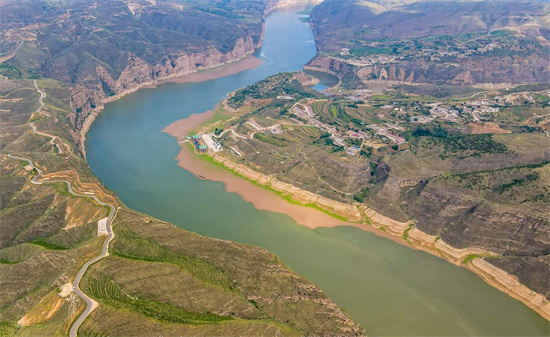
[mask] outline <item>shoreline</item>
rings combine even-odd
[[[210,156],[196,154],[189,142],[179,144],[181,150],[176,158],[178,165],[198,177],[202,176],[207,180],[223,183],[227,192],[239,194],[245,200],[253,204],[256,209],[269,211],[288,215],[299,224],[313,229],[320,227],[332,228],[338,226],[352,226],[368,232],[372,232],[385,237],[394,241],[400,241],[396,236],[378,230],[360,218],[353,222],[342,219],[345,215],[342,209],[333,209],[327,210],[304,200],[291,201],[283,196],[291,194],[283,187],[291,188],[292,185],[279,182],[275,184],[278,188],[271,186],[272,181],[262,178],[259,172],[256,181],[247,177],[247,172],[237,171],[230,169],[226,166],[228,162],[220,162]],[[213,109],[200,114],[195,114],[174,123],[162,130],[181,141],[198,126],[211,119],[216,114]],[[270,187],[266,187],[266,182],[270,183]],[[360,213],[357,209],[356,215]]]
[[[516,277],[497,267],[492,265],[481,257],[476,257],[466,263],[462,261],[471,254],[490,256],[496,254],[478,249],[457,249],[419,230],[414,225],[401,223],[382,215],[365,206],[359,212],[366,216],[365,223],[349,222],[330,215],[330,211],[322,212],[324,204],[320,206],[316,203],[321,199],[328,199],[317,195],[316,201],[309,202],[317,207],[290,202],[276,193],[276,188],[264,186],[270,184],[272,180],[261,180],[255,181],[253,176],[248,178],[244,173],[250,173],[258,177],[264,176],[250,169],[245,172],[235,172],[232,168],[227,166],[229,161],[219,162],[215,165],[199,157],[184,144],[180,144],[181,150],[177,157],[178,161],[186,150],[189,154],[189,158],[193,158],[195,163],[201,163],[203,168],[216,169],[214,173],[224,172],[229,175],[226,181],[245,181],[275,198],[271,199],[286,203],[303,209],[318,212],[329,218],[323,227],[348,226],[353,226],[386,238],[414,249],[421,250],[444,259],[458,266],[466,268],[475,273],[487,283],[526,305],[550,322],[550,302],[542,295],[531,290],[521,283]],[[252,69],[261,64],[261,60],[253,56],[254,50],[232,63],[221,64],[205,69],[198,69],[191,72],[177,73],[150,81],[141,83],[135,87],[103,100],[86,118],[80,131],[80,150],[86,160],[85,144],[87,132],[97,116],[104,108],[104,104],[115,101],[142,88],[154,88],[161,84],[170,82],[179,83],[207,81]],[[196,122],[193,127],[209,121],[214,115],[214,111],[208,111],[203,113],[192,115],[186,119],[174,122],[171,126],[181,121],[190,122]],[[296,4],[281,4],[285,1],[278,1],[275,6],[265,12],[264,16],[276,8],[291,7],[295,5],[322,2],[314,0],[306,0],[302,2],[298,0]],[[236,193],[260,209],[253,201],[257,201],[245,192],[232,191],[228,190],[228,183],[222,180],[216,180],[207,175],[206,179],[223,182],[228,192]],[[302,190],[290,184],[285,184],[291,191],[287,191],[292,199],[292,192],[310,194],[314,193]],[[306,217],[293,220],[298,223],[315,219]],[[323,69],[311,67],[312,70],[330,73]],[[187,168],[179,165],[185,169],[198,176],[198,174]],[[292,216],[283,210],[273,212],[283,213]],[[170,126],[162,130],[166,133]],[[322,227],[316,225],[309,228]],[[372,223],[368,224],[369,219]]]
[[[227,192],[239,194],[243,199],[253,204],[255,208],[289,215],[299,224],[311,228],[324,227],[351,226],[384,237],[413,249],[420,250],[444,259],[457,266],[465,268],[473,272],[490,285],[526,305],[545,319],[550,321],[550,301],[521,283],[517,277],[489,263],[483,257],[499,255],[476,247],[462,249],[456,248],[436,237],[421,231],[412,222],[406,223],[396,221],[379,213],[365,205],[349,205],[332,200],[301,189],[291,184],[283,183],[270,176],[265,175],[241,164],[235,163],[216,154],[199,155],[193,151],[190,144],[182,143],[176,159],[179,166],[197,176],[203,176],[206,180],[223,182]],[[220,104],[215,109],[181,119],[167,126],[163,131],[181,141],[194,130],[207,123],[212,121]],[[352,219],[357,221],[347,221],[343,218]],[[464,261],[473,256],[472,260]]]
[[[105,104],[113,102],[122,98],[141,89],[153,89],[164,83],[193,83],[207,81],[236,74],[240,72],[256,68],[262,63],[262,60],[254,56],[253,52],[244,56],[240,59],[232,63],[220,64],[210,68],[196,70],[192,72],[180,73],[174,74],[151,81],[141,83],[134,88],[126,90],[118,94],[105,99],[85,118],[80,134],[80,148],[84,158],[86,158],[85,141],[86,143],[86,135],[95,119],[104,108]]]

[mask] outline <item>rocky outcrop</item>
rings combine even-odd
[[[126,66],[116,79],[108,69],[101,65],[96,66],[94,75],[85,82],[74,85],[71,89],[71,107],[73,111],[71,118],[75,127],[71,132],[73,137],[83,152],[84,136],[96,113],[103,108],[103,104],[115,100],[144,86],[151,85],[158,81],[184,75],[238,61],[252,53],[262,45],[264,26],[262,23],[260,32],[252,30],[248,36],[237,39],[232,50],[224,53],[213,46],[204,51],[190,52],[183,50],[169,58],[165,57],[157,64],[153,64],[129,52]],[[266,4],[264,15],[277,8],[288,7],[296,5],[317,4],[323,0],[269,0]]]
[[[517,62],[511,63],[500,58],[490,58],[479,60],[464,60],[458,63],[440,63],[416,61],[406,61],[388,64],[361,65],[350,61],[334,57],[318,55],[308,63],[306,69],[321,71],[337,76],[351,88],[361,88],[362,84],[374,81],[388,81],[404,83],[415,83],[461,85],[490,85],[496,83],[506,83],[512,85],[526,83],[546,83],[550,78],[550,70],[547,66],[547,62],[536,55],[531,56],[528,60],[518,59]]]
[[[548,220],[546,214],[539,214],[533,211],[526,213],[510,207],[498,207],[482,200],[474,200],[470,197],[462,195],[454,191],[446,191],[437,184],[428,184],[418,193],[411,191],[407,194],[407,212],[418,219],[417,228],[431,235],[439,236],[454,247],[461,249],[476,247],[481,247],[485,250],[508,256],[540,256],[548,253]]]
[[[184,75],[238,61],[243,58],[253,53],[258,46],[253,41],[251,36],[244,38],[239,38],[231,52],[223,53],[215,48],[211,48],[204,52],[190,53],[182,51],[174,60],[166,60],[159,64],[151,64],[134,55],[130,54],[127,66],[122,71],[118,78],[113,78],[109,72],[102,66],[96,66],[96,77],[91,84],[81,85],[75,85],[71,90],[71,105],[73,112],[74,127],[73,136],[76,142],[81,143],[81,132],[84,128],[86,119],[94,112],[102,108],[103,104],[117,99],[144,86],[154,84],[156,81]]]
[[[328,73],[335,76],[340,76],[346,72],[355,72],[358,70],[352,65],[347,63],[342,60],[336,58],[328,57],[314,57],[303,69],[309,70],[320,71]]]
[[[482,258],[475,258],[468,264],[469,268],[481,277],[488,283],[500,290],[505,292],[514,298],[518,299],[537,312],[546,319],[550,321],[550,302],[547,297],[528,288],[515,276],[508,273],[504,270],[499,268]]]
[[[238,39],[233,50],[225,54],[214,48],[210,48],[206,52],[188,53],[183,51],[173,60],[167,60],[162,63],[154,65],[147,62],[134,55],[129,55],[128,65],[122,71],[119,77],[115,79],[103,66],[96,67],[96,77],[91,84],[81,85],[76,85],[71,88],[71,105],[73,113],[71,117],[75,128],[70,132],[83,153],[84,151],[84,136],[98,111],[102,109],[104,103],[113,101],[127,94],[135,91],[145,86],[153,84],[158,81],[189,74],[202,70],[216,67],[226,64],[235,62],[253,53],[258,46],[253,41],[251,36]]]

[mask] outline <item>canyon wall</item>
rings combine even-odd
[[[96,66],[96,78],[89,84],[77,84],[71,88],[71,107],[73,112],[72,119],[74,123],[73,138],[78,142],[81,149],[83,149],[81,142],[81,132],[87,118],[96,111],[102,108],[103,104],[119,98],[144,86],[152,84],[159,80],[180,76],[238,61],[254,52],[258,45],[254,44],[252,36],[238,39],[233,50],[225,54],[214,48],[210,48],[205,52],[189,53],[182,51],[174,60],[166,60],[160,64],[151,64],[138,57],[130,54],[128,64],[122,71],[119,77],[114,79],[104,67]]]
[[[351,88],[360,88],[366,83],[373,81],[394,81],[404,83],[420,83],[433,84],[490,86],[495,83],[506,83],[511,85],[529,83],[546,83],[550,78],[550,69],[544,59],[535,55],[528,61],[517,64],[511,65],[505,60],[498,58],[489,58],[481,60],[464,60],[459,63],[452,64],[442,63],[403,62],[388,64],[362,65],[334,57],[318,55],[308,63],[306,68],[312,70],[323,71],[337,76]]]

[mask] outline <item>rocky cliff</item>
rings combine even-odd
[[[259,18],[262,24],[253,26],[245,31],[247,35],[237,38],[235,42],[230,41],[221,46],[212,44],[206,47],[185,49],[181,48],[170,53],[161,53],[160,61],[156,62],[144,59],[135,53],[128,53],[124,68],[120,71],[113,72],[112,65],[98,64],[92,72],[87,76],[86,80],[75,84],[71,89],[71,107],[73,111],[72,118],[74,122],[73,137],[83,151],[83,140],[82,133],[86,132],[85,120],[96,111],[102,108],[104,103],[114,100],[128,93],[160,80],[184,75],[230,63],[235,62],[253,53],[262,43],[264,28],[263,19]],[[323,0],[269,0],[264,4],[263,17],[274,9],[298,5],[317,4]],[[234,44],[233,48],[225,52],[223,46]]]
[[[121,0],[42,2],[37,6],[34,0],[23,0],[19,2],[0,3],[0,13],[7,13],[9,18],[0,23],[0,30],[8,33],[0,35],[0,50],[12,50],[24,40],[23,45],[0,72],[0,76],[17,77],[37,77],[52,78],[61,82],[68,87],[72,97],[70,104],[74,140],[80,142],[80,133],[87,117],[95,110],[99,110],[104,102],[115,99],[144,85],[160,79],[186,74],[236,61],[254,52],[261,44],[264,29],[263,18],[268,7],[268,0],[257,0],[244,2],[208,1],[190,1],[184,6],[168,1],[159,2],[140,0],[129,2]],[[271,1],[269,7],[279,6],[278,1]]]
[[[420,60],[399,62],[387,64],[377,64],[365,66],[335,57],[318,55],[308,63],[307,68],[311,70],[323,71],[338,76],[349,88],[361,88],[366,83],[373,81],[396,81],[404,83],[419,83],[457,85],[491,85],[497,83],[511,84],[538,83],[547,83],[550,79],[550,69],[545,58],[534,54],[527,59],[518,58],[516,65],[497,57],[474,60],[462,60],[456,64],[423,62]]]
[[[252,36],[237,39],[234,49],[226,53],[222,53],[216,48],[210,48],[204,52],[190,53],[182,51],[172,60],[168,59],[159,64],[151,64],[133,54],[129,54],[127,65],[121,72],[119,78],[114,78],[104,66],[96,66],[95,79],[88,84],[77,84],[71,90],[71,105],[73,112],[72,118],[75,127],[73,135],[76,141],[80,139],[80,133],[87,117],[94,111],[102,107],[103,103],[113,100],[158,80],[179,76],[219,66],[237,61],[254,52],[258,45],[254,43]]]
[[[408,83],[421,83],[455,85],[479,85],[545,83],[550,82],[550,70],[548,59],[550,52],[549,32],[550,22],[550,6],[534,1],[510,2],[506,1],[446,2],[436,3],[422,0],[409,2],[395,1],[381,1],[327,0],[312,10],[311,24],[319,51],[317,56],[309,65],[317,70],[326,71],[337,74],[346,88],[359,88],[372,81],[396,81]]]

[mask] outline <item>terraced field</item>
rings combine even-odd
[[[273,335],[282,333],[292,335],[316,331],[337,332],[328,318],[334,315],[343,321],[338,329],[352,329],[353,334],[357,333],[350,320],[340,314],[336,306],[327,301],[327,297],[317,288],[282,265],[279,259],[261,249],[203,237],[180,230],[175,231],[172,226],[129,211],[121,211],[114,223],[118,239],[113,244],[112,255],[91,269],[90,276],[84,280],[84,289],[105,305],[94,312],[81,328],[85,334],[94,334],[100,331],[110,331],[116,334],[128,331],[132,333],[142,329],[160,331],[167,329],[182,334],[190,333],[232,335],[244,331]],[[125,311],[124,324],[116,323],[108,318],[112,310]],[[147,316],[151,320],[143,320],[131,327],[125,325],[134,322],[135,315]],[[245,265],[251,273],[241,272]]]

